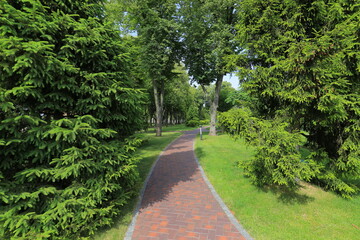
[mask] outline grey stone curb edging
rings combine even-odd
[[[134,209],[132,220],[125,235],[124,240],[131,240],[134,230],[137,218],[141,205],[144,194],[149,180],[151,176],[156,165],[160,158],[163,154],[169,147],[172,143],[176,141],[181,135],[180,136],[176,138],[168,144],[165,148],[160,154],[156,160],[153,164],[146,179],[140,192],[135,210]]]
[[[195,154],[195,144],[196,136],[193,140],[193,154],[199,169],[204,180],[210,190],[212,194],[219,204],[229,219],[230,221],[243,236],[248,240],[253,240],[253,239],[246,231],[243,227],[237,220],[222,200],[220,196],[219,196],[214,188],[206,176],[204,171],[200,164],[198,159]]]

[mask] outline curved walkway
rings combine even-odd
[[[236,220],[220,199],[208,181],[194,154],[194,138],[199,130],[187,132],[170,144],[162,153],[153,169],[142,196],[142,200],[137,209],[132,223],[129,228],[125,238],[127,240],[153,240],[157,239],[166,240],[200,239],[209,240],[235,240],[252,239]]]

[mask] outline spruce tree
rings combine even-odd
[[[359,190],[354,181],[360,177],[360,121],[360,73],[359,36],[360,7],[357,1],[347,0],[326,1],[322,0],[304,1],[279,1],[243,0],[239,11],[238,40],[245,49],[240,56],[235,56],[232,62],[239,65],[242,76],[244,89],[256,100],[256,117],[270,121],[280,119],[286,125],[285,130],[291,133],[297,134],[302,131],[307,140],[307,144],[314,152],[306,161],[313,167],[311,181],[315,182],[346,197],[350,196]],[[277,175],[268,169],[281,169],[280,166],[286,159],[277,158],[275,154],[269,164],[263,166],[263,174],[267,174],[273,182],[277,180]],[[280,135],[263,135],[266,141],[274,141],[273,136],[281,137]],[[293,172],[299,172],[294,168],[300,165],[295,164],[288,171]],[[279,139],[272,144],[280,146],[283,140]],[[254,166],[259,162],[254,161]]]
[[[119,33],[110,25],[104,22],[101,1],[19,0],[17,1],[0,1],[0,212],[0,239],[76,239],[90,235],[99,227],[111,224],[113,217],[119,213],[119,207],[123,205],[132,194],[137,177],[133,152],[138,141],[127,139],[134,131],[141,128],[142,105],[143,93],[135,88],[128,55],[127,42],[120,38]]]

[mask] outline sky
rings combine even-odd
[[[233,88],[238,89],[239,84],[239,80],[237,76],[233,73],[232,75],[228,74],[224,76],[223,81],[226,81],[231,83]]]
[[[239,85],[239,80],[235,73],[231,74],[228,74],[224,76],[223,81],[223,82],[225,81],[230,82],[233,88],[238,89]],[[198,86],[199,85],[195,82],[189,82],[190,84],[194,86]]]

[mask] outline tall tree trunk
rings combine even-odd
[[[162,116],[162,126],[167,126],[167,111],[164,110]]]
[[[219,102],[219,97],[223,79],[223,75],[218,75],[215,85],[215,91],[214,98],[211,104],[210,113],[210,130],[209,135],[212,136],[216,136],[216,128],[217,110]]]
[[[155,125],[156,131],[156,136],[162,136],[162,127],[163,113],[163,109],[164,91],[164,82],[165,81],[161,80],[160,87],[157,81],[153,80],[154,97],[156,109],[156,127]]]

